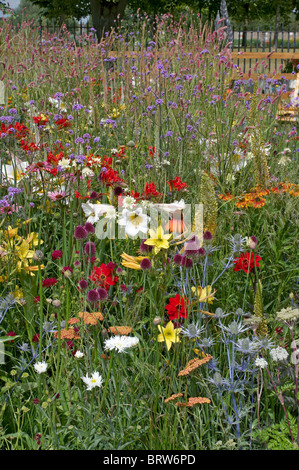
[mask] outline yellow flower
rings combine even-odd
[[[149,229],[150,237],[152,238],[147,239],[144,243],[146,244],[154,247],[154,252],[155,254],[159,253],[162,248],[164,249],[168,249],[169,248],[169,244],[168,240],[171,238],[172,234],[165,235],[163,229],[160,225],[157,230],[157,231],[152,230],[154,229]]]
[[[23,240],[21,244],[17,249],[17,254],[20,260],[23,261],[29,258],[29,259],[33,257],[33,251],[29,249],[29,243],[25,240]]]
[[[7,230],[4,231],[4,233],[5,237],[10,239],[15,237],[17,234],[18,228],[14,228],[14,229],[10,226],[8,226]]]
[[[197,288],[193,287],[191,289],[194,295],[197,295],[199,303],[200,302],[208,301],[208,303],[212,304],[214,300],[214,295],[216,291],[212,292],[212,289],[210,285],[203,288],[199,286]]]
[[[180,342],[180,340],[178,336],[181,331],[181,328],[174,329],[174,324],[170,321],[166,324],[166,328],[158,324],[158,328],[160,332],[157,339],[158,342],[162,342],[165,341],[166,343],[167,350],[170,350],[172,343],[176,343]]]
[[[125,253],[124,253],[120,256],[123,258],[122,265],[125,267],[137,270],[141,270],[140,263],[145,257],[142,256],[136,257],[131,256]]]
[[[39,242],[38,238],[38,234],[34,233],[36,232],[31,232],[27,238],[26,241],[30,246],[30,243],[32,247],[34,246],[38,246]],[[40,240],[40,244],[44,243],[42,242],[44,241]]]

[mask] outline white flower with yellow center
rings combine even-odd
[[[91,377],[88,376],[88,372],[85,377],[81,377],[81,378],[86,385],[87,386],[87,390],[91,390],[96,387],[101,387],[103,381],[102,376],[100,376],[98,372],[95,371],[91,376]]]
[[[146,235],[148,231],[148,223],[150,219],[147,215],[143,213],[141,208],[139,208],[134,211],[130,211],[126,209],[123,210],[121,218],[119,220],[119,225],[124,227],[125,233],[127,235],[130,237],[135,237],[141,232]]]
[[[63,170],[68,169],[71,167],[71,160],[67,158],[63,157],[59,162],[59,165]]]

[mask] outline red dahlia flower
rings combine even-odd
[[[244,270],[244,272],[249,273],[250,273],[253,268],[254,270],[254,266],[260,267],[259,262],[261,259],[261,257],[252,253],[248,252],[250,253],[242,253],[239,258],[234,259],[235,266],[233,270],[235,271]]]
[[[183,297],[182,297],[178,294],[176,294],[176,296],[172,298],[169,299],[169,304],[165,307],[168,312],[169,320],[179,319],[180,317],[187,318],[188,314],[188,307],[189,301]]]
[[[99,287],[102,287],[108,291],[109,287],[115,285],[118,281],[118,277],[114,276],[114,267],[106,265],[103,263],[98,267],[93,266],[93,269],[91,274],[91,278],[95,284]]]

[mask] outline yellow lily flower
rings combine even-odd
[[[212,292],[212,289],[210,285],[203,288],[199,286],[197,288],[193,287],[191,287],[192,293],[195,295],[197,295],[198,299],[199,302],[203,302],[208,301],[208,303],[212,304],[215,299],[214,297],[215,291]]]
[[[172,234],[165,235],[163,229],[160,225],[157,230],[157,231],[152,230],[154,229],[149,229],[150,238],[144,241],[145,244],[149,245],[154,247],[154,252],[155,254],[159,253],[161,249],[168,249],[170,245],[168,240],[172,237]]]
[[[13,228],[10,226],[8,226],[7,230],[4,231],[5,237],[10,239],[15,237],[17,235],[18,229],[19,228]]]
[[[25,240],[23,240],[21,244],[17,249],[17,255],[21,261],[23,261],[29,258],[30,260],[33,256],[34,251],[29,249],[29,243]]]
[[[141,270],[140,264],[141,262],[145,257],[141,256],[137,257],[131,256],[125,253],[122,253],[121,256],[123,259],[122,264],[123,266],[128,268],[137,270]]]
[[[181,328],[179,328],[175,329],[173,324],[172,321],[169,321],[166,326],[165,329],[163,326],[159,325],[158,326],[160,333],[158,336],[157,341],[161,342],[165,341],[166,343],[167,350],[170,350],[172,343],[176,343],[180,342],[180,340],[178,336],[181,331]]]
[[[36,232],[31,232],[27,238],[26,241],[29,245],[32,244],[32,246],[38,246],[39,242],[38,238],[38,234],[34,233]],[[44,243],[42,242],[44,241],[40,240],[40,244]]]

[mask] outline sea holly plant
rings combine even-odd
[[[298,341],[295,337],[299,315],[298,305],[295,304],[289,307],[284,308],[277,313],[276,318],[280,325],[284,326],[289,334],[289,341],[284,347],[278,346],[271,349],[268,361],[265,358],[257,359],[256,365],[260,372],[260,381],[258,393],[258,398],[260,402],[264,382],[262,377],[267,376],[269,380],[269,385],[273,393],[278,399],[283,411],[284,419],[283,419],[286,437],[291,443],[290,448],[299,448],[299,417],[297,420],[297,426],[294,428],[290,407],[298,413],[299,408],[298,379],[298,367],[299,363],[298,348]],[[260,428],[260,434],[263,439],[268,441],[272,439],[275,442],[276,435],[274,431],[278,426],[274,425],[268,430]],[[269,367],[271,362],[274,367]]]

